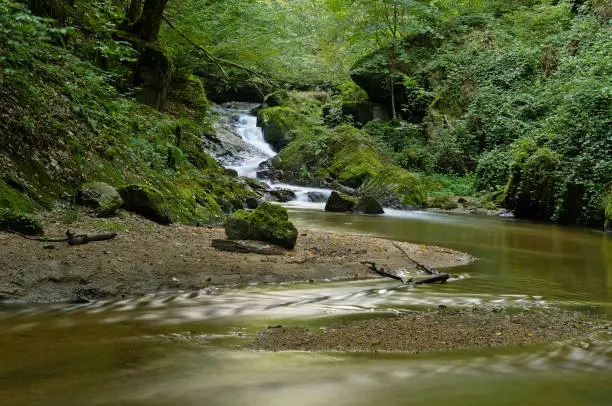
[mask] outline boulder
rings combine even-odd
[[[427,197],[422,184],[418,176],[400,168],[392,167],[388,167],[378,173],[364,182],[359,191],[361,195],[374,197],[382,206],[387,207],[404,210],[412,210],[424,207],[427,201]]]
[[[355,198],[351,196],[333,191],[327,201],[325,208],[326,211],[335,212],[350,212],[354,210],[357,202]]]
[[[384,210],[378,201],[374,198],[370,196],[363,196],[358,199],[357,204],[357,210],[365,214],[384,214]]]
[[[248,209],[255,209],[260,205],[261,201],[258,199],[254,197],[247,197],[245,202]]]
[[[273,189],[268,192],[268,193],[275,201],[282,202],[288,202],[296,199],[296,195],[295,194],[292,190],[286,189]]]
[[[269,242],[288,249],[294,249],[297,239],[298,231],[288,218],[287,210],[281,206],[273,204],[267,202],[263,202],[251,213],[244,210],[239,210],[235,213],[226,221],[225,228],[226,234],[229,239],[236,240],[253,240]]]
[[[93,208],[97,217],[109,217],[114,215],[118,209],[122,206],[124,202],[117,190],[113,187],[104,182],[86,183],[77,191],[76,200],[78,204],[87,206]]]
[[[259,110],[257,114],[258,120],[258,124],[263,130],[265,140],[272,146],[275,151],[279,151],[288,144],[295,138],[294,129],[303,125],[304,118],[297,112],[289,108],[277,106],[278,107],[270,107]]]
[[[312,202],[319,203],[325,202],[328,200],[327,199],[322,193],[313,191],[308,191],[307,194],[308,199]]]
[[[172,223],[169,208],[163,196],[159,191],[152,187],[144,185],[128,185],[120,188],[118,191],[121,197],[124,201],[124,209],[134,212],[160,224],[166,225]]]
[[[294,248],[297,240],[298,232],[294,225],[289,220],[287,210],[281,206],[264,202],[252,213],[251,223],[252,229],[252,239],[270,242],[285,248],[290,249]]]
[[[39,219],[33,216],[9,209],[0,209],[0,230],[6,231],[10,230],[16,232],[26,235],[40,235],[44,234],[44,231],[42,223]]]
[[[228,238],[234,240],[246,240],[251,239],[251,214],[244,210],[238,210],[226,220],[225,225],[225,232]]]

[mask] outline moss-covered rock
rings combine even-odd
[[[332,212],[350,212],[354,210],[357,204],[357,200],[356,198],[339,192],[333,191],[328,199],[326,203],[325,210]]]
[[[556,209],[556,197],[560,181],[559,176],[559,156],[547,148],[539,148],[534,151],[526,148],[521,155],[517,156],[511,166],[511,175],[505,190],[506,194],[504,206],[513,212],[515,216],[519,217],[549,220],[554,216]]]
[[[44,234],[44,230],[41,220],[31,215],[8,209],[0,209],[0,230],[8,230],[27,235],[40,235]]]
[[[367,214],[384,214],[384,210],[378,201],[374,198],[370,196],[363,196],[358,199],[356,207],[358,211]]]
[[[262,109],[258,111],[257,115],[258,119],[258,124],[263,130],[265,140],[277,151],[279,151],[295,138],[295,134],[293,130],[302,125],[303,119],[299,113],[292,109],[287,107],[276,106]]]
[[[416,209],[424,207],[427,202],[427,196],[421,181],[418,176],[405,170],[394,167],[387,167],[379,172],[374,176],[366,180],[360,188],[360,194],[373,197],[378,200],[382,206],[400,209]]]
[[[329,169],[331,175],[337,179],[340,183],[354,188],[359,187],[366,178],[373,176],[384,167],[382,155],[379,152],[373,140],[365,133],[351,126],[342,126],[334,130],[334,139],[335,146],[333,156],[333,160]]]
[[[251,213],[244,210],[238,210],[227,219],[225,223],[225,230],[226,234],[229,239],[240,240],[252,239],[251,224]]]
[[[280,106],[287,103],[290,99],[290,95],[288,91],[284,89],[281,89],[269,94],[265,96],[264,101],[264,105],[267,107],[275,107]]]
[[[287,210],[281,206],[267,202],[263,202],[252,214],[251,223],[253,239],[257,240],[270,242],[288,249],[294,249],[297,240],[298,232],[296,228],[289,220]]]
[[[139,214],[147,218],[160,224],[169,224],[173,222],[170,214],[170,210],[164,196],[156,189],[152,187],[144,185],[128,185],[120,188],[118,191],[121,197],[124,201],[124,208],[129,211]]]
[[[435,196],[430,196],[427,203],[428,207],[435,208],[439,208],[447,210],[454,209],[458,207],[458,203],[452,197],[445,195],[433,195]]]
[[[93,208],[95,213],[99,217],[108,217],[113,216],[116,212],[123,204],[123,200],[115,188],[103,182],[94,182],[85,184],[77,191],[76,199],[78,204],[81,204]]]
[[[232,216],[228,218],[225,224],[225,229],[227,237],[231,239],[249,239],[269,242],[288,249],[293,249],[296,243],[298,232],[294,225],[289,221],[286,209],[281,206],[266,202],[262,202],[256,210],[251,213],[244,210],[238,210]]]

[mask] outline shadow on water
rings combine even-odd
[[[601,336],[536,346],[416,355],[399,354],[277,353],[234,351],[268,325],[306,325],[314,329],[333,321],[385,315],[440,305],[465,306],[483,305],[525,309],[556,307],[598,306],[610,313],[612,293],[612,240],[602,233],[499,219],[454,216],[426,213],[395,213],[382,217],[331,214],[316,210],[290,209],[290,215],[300,228],[356,232],[406,241],[437,245],[465,251],[479,258],[478,262],[452,270],[466,277],[444,285],[409,288],[385,279],[310,284],[257,286],[175,294],[75,305],[9,306],[0,309],[0,397],[3,405],[314,405],[429,405],[451,402],[455,405],[526,404],[607,405],[612,397],[612,332],[601,332]]]

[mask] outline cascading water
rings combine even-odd
[[[235,104],[230,103],[229,106],[216,110],[223,115],[231,117],[230,121],[233,128],[233,132],[240,137],[242,141],[251,147],[240,154],[240,157],[227,167],[236,170],[238,175],[253,178],[257,178],[257,172],[260,164],[276,155],[276,153],[272,148],[265,140],[263,130],[257,126],[257,117],[249,112],[257,105],[244,105],[245,109],[237,109]],[[333,190],[320,188],[313,188],[287,184],[273,183],[266,179],[259,179],[267,182],[272,189],[287,189],[293,191],[296,197],[290,204],[305,207],[321,208]]]

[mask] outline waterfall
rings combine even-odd
[[[236,170],[239,176],[257,178],[257,173],[259,165],[263,162],[275,156],[276,152],[272,148],[265,140],[263,130],[257,126],[257,117],[250,112],[255,105],[244,105],[245,109],[235,108],[237,104],[229,103],[229,107],[216,109],[220,114],[230,117],[234,133],[252,148],[242,153],[228,168]],[[310,207],[323,208],[324,202],[313,202],[313,196],[319,196],[326,201],[333,190],[320,188],[312,188],[288,184],[274,183],[267,179],[259,179],[265,182],[273,189],[287,189],[293,191],[297,197],[290,204],[305,207]]]

